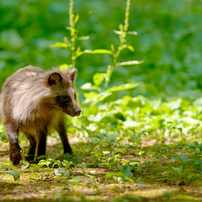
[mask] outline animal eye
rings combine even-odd
[[[57,96],[56,98],[57,102],[62,103],[60,104],[65,104],[69,103],[71,99],[70,98],[69,96]]]

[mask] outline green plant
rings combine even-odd
[[[20,174],[17,170],[17,167],[12,165],[11,162],[7,161],[5,161],[1,163],[0,172],[1,173],[5,173],[10,175],[14,177],[13,178],[15,181],[20,179]],[[1,162],[1,158],[0,160]]]
[[[128,61],[118,62],[120,54],[124,49],[128,49],[133,52],[134,51],[134,47],[132,45],[128,45],[126,39],[128,34],[132,34],[135,35],[138,33],[134,31],[128,31],[129,25],[130,4],[130,0],[127,0],[126,5],[124,24],[125,25],[121,24],[119,26],[119,30],[114,30],[115,34],[119,36],[120,43],[118,47],[116,49],[114,44],[111,45],[111,50],[103,50],[102,49],[103,53],[107,53],[111,55],[112,57],[112,64],[109,64],[107,68],[106,73],[95,73],[93,77],[93,85],[92,83],[88,83],[84,84],[81,88],[83,90],[93,90],[93,92],[88,93],[84,93],[85,100],[82,104],[92,103],[91,104],[91,106],[95,105],[96,103],[101,102],[111,95],[115,92],[124,90],[128,90],[137,87],[138,84],[125,84],[108,88],[108,85],[111,79],[111,77],[115,68],[119,66],[138,65],[142,63],[144,61],[136,61],[138,60]],[[104,88],[100,87],[103,82],[104,80]],[[100,53],[95,50],[91,52],[93,53]]]

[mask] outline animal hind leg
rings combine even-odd
[[[30,146],[27,157],[26,158],[27,161],[34,161],[36,148],[37,143],[36,139],[32,136],[27,134],[26,136],[28,139],[30,143]]]
[[[39,132],[40,138],[39,137],[38,148],[38,152],[37,150],[38,157],[42,156],[46,154],[46,148],[47,134],[47,128],[45,128],[45,129]]]

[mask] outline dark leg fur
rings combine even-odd
[[[7,130],[8,138],[10,145],[10,159],[14,165],[18,165],[22,159],[21,152],[20,154],[21,147],[19,146],[18,139],[18,129],[15,129],[12,124],[8,124],[10,125],[7,125]]]
[[[47,133],[47,129],[46,129],[40,132],[40,140],[38,144],[38,157],[41,156],[45,155],[46,153],[46,147]]]
[[[35,152],[37,143],[35,139],[35,138],[30,135],[27,135],[27,139],[28,138],[30,142],[30,146],[27,157],[26,158],[27,161],[34,161],[35,156]]]
[[[57,130],[59,134],[63,145],[64,153],[64,154],[67,153],[71,154],[73,153],[67,137],[67,135],[64,123],[63,121],[59,123],[58,128]]]

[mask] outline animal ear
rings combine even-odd
[[[62,79],[61,75],[59,73],[55,72],[55,73],[50,74],[48,79],[48,83],[50,86],[58,84]]]
[[[75,80],[77,69],[70,69],[72,70],[68,70],[70,71],[68,72],[70,76],[70,78],[73,82],[74,78]]]

